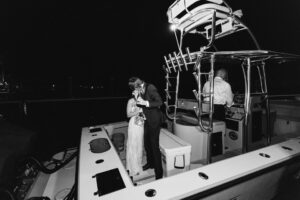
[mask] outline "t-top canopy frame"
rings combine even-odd
[[[200,128],[208,134],[207,149],[207,163],[211,163],[210,152],[210,137],[213,131],[212,119],[213,107],[213,82],[215,62],[217,61],[236,62],[240,63],[243,71],[245,88],[245,93],[244,108],[245,112],[243,138],[243,153],[248,151],[247,143],[249,106],[250,106],[250,95],[251,67],[256,66],[259,74],[261,89],[261,93],[264,97],[265,101],[267,117],[267,144],[271,143],[270,127],[269,123],[270,119],[268,94],[265,70],[265,62],[275,62],[280,63],[300,58],[298,55],[277,52],[265,50],[261,50],[259,45],[251,31],[240,19],[242,15],[241,9],[234,12],[224,0],[177,0],[168,9],[167,15],[173,29],[179,51],[164,57],[165,63],[164,69],[166,73],[166,103],[166,115],[176,123],[177,115],[180,73],[184,68],[187,72],[191,65],[198,89],[193,91],[194,95],[198,103],[198,107],[194,109],[197,116]],[[214,46],[214,40],[239,31],[241,30],[247,30],[256,46],[258,50],[230,51],[221,51],[213,52],[207,51],[210,47]],[[184,35],[190,33],[195,33],[204,36],[208,41],[207,45],[200,47],[200,51],[190,52],[187,47],[185,55],[182,48],[182,42]],[[209,110],[209,123],[205,127],[202,123],[202,93],[201,76],[209,76],[210,87]],[[210,72],[203,72],[201,64],[203,62],[210,62]],[[171,79],[176,79],[175,90],[170,90],[174,86],[170,82]],[[176,98],[173,106],[169,102],[172,98],[171,93]],[[170,114],[171,108],[174,108],[174,114]],[[177,35],[178,30],[180,34],[180,39]],[[176,72],[176,76],[171,75]]]

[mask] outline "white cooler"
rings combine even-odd
[[[169,176],[180,173],[185,171],[189,171],[190,167],[191,145],[173,134],[166,129],[161,129],[160,136],[160,150],[162,154],[162,161],[164,173],[164,176],[168,177]]]
[[[178,120],[174,125],[174,134],[181,139],[191,144],[191,163],[205,163],[207,155],[207,133],[203,132],[200,128],[199,126],[186,122],[183,120]],[[225,123],[222,121],[214,121],[213,124],[213,132],[211,141],[212,143],[212,149],[211,156],[219,155],[224,153],[225,151],[224,139],[223,139],[225,135]]]

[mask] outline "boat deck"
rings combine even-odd
[[[231,199],[237,195],[241,195],[246,199],[258,199],[262,200],[274,198],[289,193],[291,187],[281,186],[283,182],[282,177],[289,177],[290,181],[299,181],[299,179],[291,177],[298,175],[300,169],[300,165],[299,161],[300,157],[300,143],[298,135],[292,134],[279,137],[276,136],[272,137],[272,145],[266,146],[263,139],[259,142],[253,143],[248,147],[250,152],[240,155],[240,151],[228,151],[220,155],[212,157],[212,163],[208,165],[203,165],[202,163],[190,162],[189,157],[189,150],[183,152],[186,156],[185,167],[181,169],[176,168],[181,165],[175,165],[175,156],[179,156],[177,150],[187,148],[182,140],[182,144],[172,149],[170,145],[165,145],[165,140],[160,140],[160,146],[166,160],[163,164],[165,178],[155,181],[153,170],[148,170],[135,177],[130,177],[126,169],[125,162],[126,148],[121,148],[121,152],[116,151],[118,148],[110,148],[116,145],[110,140],[115,133],[125,133],[124,144],[126,144],[126,134],[128,127],[128,122],[120,122],[118,123],[106,124],[93,127],[86,127],[82,129],[82,133],[79,156],[80,160],[78,167],[78,195],[79,199],[97,199],[100,195],[102,199],[118,199],[126,195],[126,199],[147,199],[152,193],[148,195],[149,190],[155,191],[156,199],[181,199],[185,196],[196,195],[201,198],[213,194],[209,199],[213,199],[219,195],[224,195]],[[163,128],[164,135],[168,135],[170,140],[176,136]],[[112,179],[105,176],[117,172]],[[103,145],[92,145],[96,142],[104,142]],[[261,192],[266,188],[261,186],[267,186],[265,192]],[[116,182],[118,187],[114,183]]]
[[[132,180],[135,185],[140,185],[148,183],[155,181],[155,176],[154,171],[153,169],[149,169],[135,176],[131,177]],[[212,163],[216,162],[237,156],[243,154],[240,148],[236,150],[228,151],[223,154],[215,156],[214,155],[211,159]],[[276,135],[272,137],[270,145],[277,144],[288,140],[296,137],[300,137],[300,134],[294,133],[289,133],[291,134],[287,134],[278,136]],[[262,140],[256,142],[249,145],[248,148],[249,152],[254,151],[267,146],[266,139],[263,138]],[[124,150],[119,153],[119,156],[125,168],[126,168],[126,145],[125,146]],[[201,162],[191,162],[188,170],[192,170],[203,166],[205,165]],[[146,156],[144,151],[143,160],[143,164],[147,163],[146,162]],[[299,195],[300,197],[300,193],[299,191]],[[124,143],[126,144],[126,141]]]

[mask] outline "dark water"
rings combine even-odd
[[[35,145],[33,154],[41,159],[46,159],[56,153],[66,148],[78,146],[79,144],[82,127],[103,124],[113,122],[126,120],[126,113],[127,97],[120,97],[118,98],[106,98],[84,99],[44,100],[28,101],[25,108],[26,114],[24,112],[24,102],[17,101],[8,103],[0,103],[0,112],[7,121],[33,131],[37,134],[37,141]]]

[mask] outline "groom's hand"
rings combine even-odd
[[[149,102],[140,97],[138,97],[137,102],[138,105],[149,107]]]

